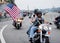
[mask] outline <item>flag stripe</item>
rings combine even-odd
[[[13,6],[11,10],[11,8],[7,6],[5,9],[9,14],[12,18],[13,20],[17,18],[19,16],[20,10],[17,6]]]

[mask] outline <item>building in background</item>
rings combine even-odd
[[[0,0],[0,4],[3,4],[4,2],[4,0]]]
[[[6,2],[10,3],[14,3],[14,0],[0,0],[0,5],[5,3]]]

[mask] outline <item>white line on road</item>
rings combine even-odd
[[[1,29],[0,33],[0,37],[1,43],[6,43],[3,37],[3,33],[4,29],[9,25],[6,25]]]

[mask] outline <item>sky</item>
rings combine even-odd
[[[15,3],[21,10],[25,10],[23,9],[27,10],[30,9],[28,10],[33,10],[39,8],[37,9],[42,9],[55,7],[60,7],[60,0],[15,0]]]

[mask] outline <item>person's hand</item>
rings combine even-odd
[[[36,19],[31,19],[32,24],[35,20]]]

